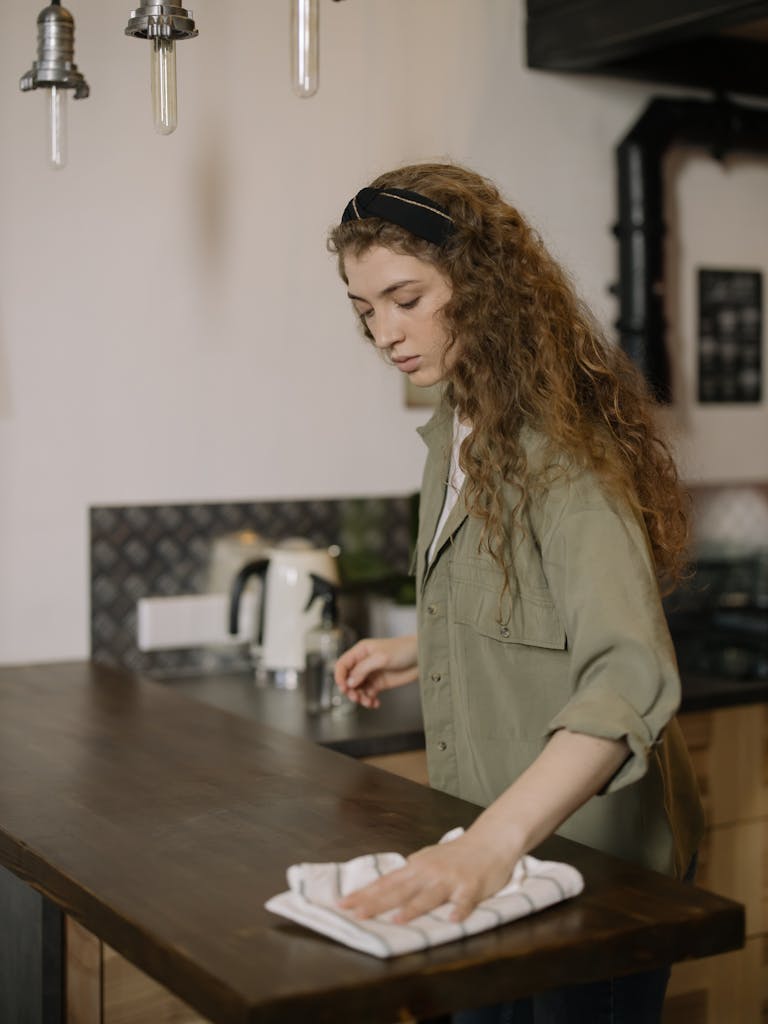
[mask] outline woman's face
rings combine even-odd
[[[449,347],[446,329],[438,314],[451,297],[452,289],[447,279],[432,265],[413,256],[400,254],[382,246],[374,246],[358,256],[344,255],[344,268],[348,283],[348,294],[356,311],[372,336],[375,344],[401,372],[405,373],[415,386],[427,387],[440,381],[456,359],[456,345]]]

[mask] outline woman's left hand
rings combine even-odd
[[[375,882],[345,897],[340,903],[341,908],[354,911],[359,918],[374,917],[397,908],[394,920],[398,923],[405,923],[449,901],[454,907],[451,920],[463,921],[480,901],[494,894],[508,882],[518,857],[507,848],[503,853],[468,832],[453,841],[421,849],[409,857],[405,866],[390,873]]]

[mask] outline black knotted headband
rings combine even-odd
[[[397,225],[417,236],[439,246],[443,244],[455,230],[454,222],[443,206],[418,193],[395,188],[378,189],[367,187],[361,190],[346,206],[341,219],[342,223],[365,218],[377,217]]]

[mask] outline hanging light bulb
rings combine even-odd
[[[174,40],[162,37],[154,37],[151,53],[151,78],[154,127],[161,134],[169,134],[175,130],[178,122],[177,111],[177,88],[175,46]]]
[[[69,90],[73,90],[75,99],[86,98],[89,94],[89,87],[74,62],[74,20],[70,12],[60,5],[60,0],[53,0],[50,6],[43,9],[37,17],[38,37],[37,60],[33,62],[32,68],[20,80],[21,91],[44,89],[46,94],[47,128],[47,146],[49,163],[52,169],[63,169],[67,160],[67,95]]]
[[[53,169],[60,169],[67,165],[67,147],[68,140],[67,117],[68,108],[67,103],[66,90],[54,85],[49,90],[47,126],[47,135],[49,162]]]
[[[318,0],[291,0],[291,64],[293,89],[296,95],[302,98],[312,97],[317,91],[319,67],[318,54],[318,25],[319,21]]]
[[[127,35],[151,40],[151,85],[154,127],[161,134],[170,134],[177,128],[177,90],[175,40],[196,37],[198,33],[193,18],[193,12],[173,3],[145,3],[131,13],[128,25],[124,31]]]

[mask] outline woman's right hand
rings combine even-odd
[[[415,635],[391,638],[363,639],[347,650],[337,661],[335,669],[335,681],[341,691],[352,701],[368,708],[377,708],[381,705],[377,695],[382,691],[414,682],[418,678],[417,655],[417,640]]]

